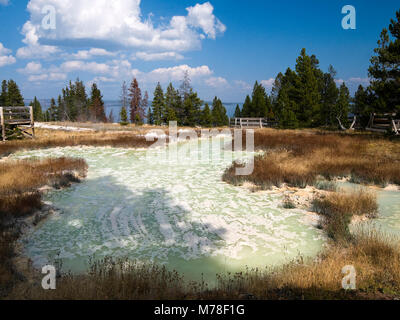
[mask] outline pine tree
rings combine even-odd
[[[355,114],[359,119],[362,126],[365,127],[368,125],[370,114],[373,113],[373,109],[370,103],[370,95],[369,95],[367,90],[365,90],[363,86],[359,85],[358,89],[355,94],[354,99],[354,104],[352,110],[353,114]]]
[[[219,98],[215,97],[213,101],[212,109],[211,113],[212,115],[213,125],[218,127],[223,126],[229,125],[229,119],[226,113],[226,108],[223,106],[222,102]]]
[[[193,89],[191,86],[191,79],[190,79],[188,70],[187,69],[184,73],[184,77],[181,84],[179,91],[179,93],[183,102],[187,99],[188,99],[191,94],[193,90]]]
[[[149,98],[148,93],[146,90],[143,98],[141,102],[141,108],[144,110],[142,111],[148,110],[149,106]],[[144,115],[144,112],[143,113]]]
[[[91,95],[89,101],[89,106],[90,120],[94,122],[106,122],[107,120],[105,113],[103,98],[99,89],[98,88],[96,83],[93,83],[91,89]]]
[[[7,97],[6,102],[7,102],[7,106],[24,106],[24,100],[22,96],[18,86],[15,81],[11,80],[9,80],[7,84],[7,89],[8,89],[7,93]]]
[[[370,90],[373,94],[374,98],[374,107],[376,112],[383,112],[390,113],[395,112],[400,113],[400,10],[396,12],[396,20],[391,19],[391,22],[389,26],[389,31],[385,28],[381,33],[378,43],[378,47],[374,51],[376,55],[371,58],[371,65],[368,70],[370,77],[374,79],[371,81]]]
[[[213,122],[213,120],[211,112],[208,104],[206,103],[204,108],[202,112],[202,116],[201,125],[204,127],[211,127]]]
[[[311,57],[306,54],[306,50],[303,48],[300,55],[296,61],[296,71],[299,78],[298,87],[300,100],[298,105],[299,109],[299,113],[297,115],[298,119],[303,127],[315,126],[321,123],[320,117],[320,103],[321,99],[319,90],[319,86],[315,71],[315,64],[311,58]]]
[[[154,125],[154,118],[152,108],[151,106],[148,107],[147,118],[147,124]]]
[[[249,95],[247,95],[244,103],[243,106],[241,114],[242,117],[251,117],[252,102],[251,99]]]
[[[144,111],[141,106],[142,99],[141,90],[139,86],[138,82],[135,77],[132,81],[130,86],[128,90],[129,91],[130,103],[130,119],[132,123],[134,123],[139,124],[143,122],[144,115]]]
[[[268,112],[265,97],[266,95],[265,88],[260,84],[256,80],[253,90],[251,104],[250,117],[260,117],[264,118],[266,117]]]
[[[39,122],[44,120],[43,114],[42,112],[42,108],[40,103],[37,99],[35,96],[33,102],[29,103],[31,104],[29,105],[33,107],[33,116],[35,121]]]
[[[188,126],[194,127],[195,126],[201,124],[201,107],[203,103],[196,93],[192,91],[183,103],[184,116],[183,119],[183,125]]]
[[[170,83],[167,88],[165,95],[165,114],[163,115],[163,119],[167,124],[171,121],[177,121],[179,117],[179,119],[179,124],[181,124],[181,120],[183,117],[183,111],[180,97],[178,92],[174,88],[172,84],[173,83]]]
[[[1,89],[0,102],[0,106],[8,106],[9,104],[7,100],[8,100],[8,88],[7,81],[5,80],[2,81]]]
[[[58,116],[59,112],[54,98],[52,98],[50,104],[50,106],[48,110],[48,121],[59,121]]]
[[[158,83],[154,92],[154,97],[152,103],[152,107],[154,123],[156,125],[160,125],[164,123],[165,113],[165,102],[163,90],[159,82]]]
[[[294,111],[295,110],[294,101],[290,99],[286,89],[282,89],[281,91],[280,89],[277,99],[277,105],[279,105],[279,120],[280,120],[279,124],[281,128],[288,129],[294,129],[298,128],[299,124],[298,120]]]
[[[46,110],[44,114],[44,120],[45,122],[49,122],[51,121],[50,116],[50,111],[48,110]]]
[[[334,114],[335,107],[339,95],[339,91],[335,82],[336,72],[331,65],[329,68],[329,72],[323,75],[323,85],[321,93],[321,113],[320,118],[323,125],[329,126],[336,125],[337,121]]]
[[[57,105],[57,117],[58,121],[65,121],[66,119],[66,110],[65,101],[62,97],[61,95],[58,96]],[[63,88],[63,92],[64,94],[64,90]]]
[[[121,88],[120,103],[121,103],[120,118],[120,124],[123,125],[127,125],[128,123],[127,108],[128,110],[129,103],[128,88],[126,82],[124,81]]]
[[[343,126],[347,125],[348,121],[348,117],[350,104],[350,95],[349,90],[345,84],[344,82],[343,82],[339,90],[339,96],[337,102],[337,104],[335,110],[335,118],[341,122]]]
[[[240,118],[241,116],[241,111],[239,105],[237,105],[235,110],[234,117],[236,118]]]
[[[127,110],[125,106],[123,106],[120,112],[120,125],[125,126],[129,124],[128,119]]]

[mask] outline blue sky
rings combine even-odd
[[[387,26],[399,8],[398,1],[387,0],[381,1],[358,0],[340,1],[335,0],[239,1],[213,0],[209,2],[178,0],[120,0],[116,1],[68,0],[0,0],[0,79],[14,78],[22,89],[24,97],[31,98],[35,95],[42,99],[57,96],[70,79],[81,78],[87,85],[97,82],[106,100],[118,98],[122,81],[130,81],[135,75],[144,90],[148,90],[151,95],[158,80],[165,87],[169,81],[178,85],[184,71],[188,70],[195,88],[204,100],[210,100],[215,94],[227,102],[241,102],[251,90],[255,80],[262,81],[268,90],[278,72],[294,66],[296,58],[303,47],[311,54],[315,54],[320,61],[321,69],[326,70],[331,63],[337,71],[338,83],[344,80],[353,91],[360,84],[367,84],[369,60],[382,29]],[[340,24],[344,15],[340,12],[345,4],[355,6],[357,21],[356,30],[344,30]],[[42,21],[48,11],[41,13],[46,4],[55,9],[55,29],[43,29]]]

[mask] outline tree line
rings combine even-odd
[[[225,126],[229,125],[229,119],[226,112],[226,109],[223,105],[221,100],[217,97],[214,98],[211,109],[207,102],[202,108],[204,103],[198,96],[198,94],[192,88],[188,72],[185,72],[180,88],[176,90],[170,82],[165,92],[165,94],[159,82],[156,86],[152,103],[148,110],[147,118],[149,124],[160,125],[168,124],[171,121],[177,121],[178,125],[183,126],[199,126],[208,127]]]
[[[350,111],[359,116],[363,125],[367,124],[371,113],[400,113],[400,11],[396,11],[396,20],[392,19],[388,28],[383,29],[368,70],[371,81],[369,86],[365,88],[360,85],[354,97],[350,96],[349,89],[343,81],[338,88],[335,78],[337,73],[331,65],[325,73],[319,68],[319,61],[315,55],[308,55],[306,49],[302,49],[293,70],[289,68],[283,73],[279,73],[275,79],[270,95],[266,91],[264,86],[256,81],[251,96],[247,95],[242,108],[236,107],[235,117],[259,117],[277,120],[281,128],[318,127],[337,127],[338,123],[346,125]],[[165,91],[159,82],[155,88],[153,101],[150,106],[147,90],[143,95],[137,79],[133,79],[129,86],[124,82],[122,86],[121,101],[120,124],[143,124],[147,118],[147,123],[157,125],[167,124],[171,121],[177,121],[179,126],[199,126],[208,127],[229,125],[229,119],[221,100],[216,96],[213,101],[211,107],[200,99],[192,87],[188,72],[186,72],[179,88],[175,89],[170,82]],[[74,83],[70,81],[68,86],[63,89],[57,100],[51,99],[50,107],[44,112],[36,96],[30,104],[33,108],[36,121],[71,121],[114,122],[114,116],[111,111],[107,118],[105,113],[103,97],[96,83],[92,84],[89,97],[83,83],[78,78]],[[0,105],[7,106],[24,105],[24,100],[17,84],[12,80],[2,80]]]
[[[348,116],[350,112],[357,115],[364,127],[368,124],[371,113],[395,113],[400,116],[400,11],[396,11],[396,20],[392,19],[388,29],[383,29],[378,42],[378,46],[374,51],[375,55],[370,59],[371,64],[368,70],[369,77],[372,79],[367,89],[360,85],[354,96],[350,96],[349,89],[343,81],[338,88],[335,80],[336,72],[331,65],[325,73],[319,67],[319,62],[316,56],[307,54],[306,49],[302,49],[300,55],[296,61],[295,69],[288,68],[285,73],[278,73],[269,96],[262,85],[256,82],[251,96],[247,96],[242,109],[237,106],[235,112],[235,117],[266,117],[278,119],[281,128],[314,127],[336,127],[340,124],[346,125],[348,121]]]
[[[235,111],[235,117],[259,117],[279,120],[279,124],[283,128],[314,127],[336,125],[339,119],[346,124],[351,102],[349,90],[343,81],[338,89],[335,80],[336,71],[330,66],[328,72],[324,73],[319,67],[319,62],[315,55],[308,55],[305,49],[302,49],[300,55],[296,61],[295,70],[288,68],[285,73],[279,73],[275,79],[270,95],[267,94],[265,88],[260,84],[257,81],[254,86],[252,96],[247,95],[241,111],[238,105]]]

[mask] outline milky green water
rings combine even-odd
[[[377,218],[353,227],[353,231],[369,228],[377,231],[384,234],[393,236],[394,241],[400,239],[400,190],[392,190],[378,189],[376,192],[378,203],[378,216]],[[347,183],[340,183],[339,185],[342,189],[347,190],[351,190],[358,189],[361,187],[355,184],[346,182]]]
[[[89,165],[88,176],[83,182],[61,191],[51,191],[45,198],[61,211],[53,215],[23,239],[26,253],[33,261],[34,266],[38,268],[57,259],[62,259],[64,271],[83,272],[88,269],[88,257],[101,258],[106,256],[123,257],[160,263],[183,273],[187,279],[199,280],[202,273],[206,281],[213,282],[217,273],[242,271],[247,267],[257,267],[262,268],[287,262],[299,255],[314,256],[320,251],[325,241],[323,233],[308,223],[302,210],[287,210],[281,208],[282,196],[263,193],[252,193],[245,189],[224,183],[221,179],[224,170],[232,163],[232,159],[247,159],[251,153],[234,153],[230,151],[223,151],[220,145],[213,144],[196,150],[198,142],[179,143],[178,148],[194,147],[187,155],[187,160],[162,161],[170,147],[147,151],[111,148],[77,147],[29,151],[16,153],[14,158],[49,157],[67,156],[84,158]],[[209,153],[211,148],[213,156],[209,161],[199,160],[199,156]]]

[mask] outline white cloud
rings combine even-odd
[[[53,45],[41,45],[42,40],[50,41],[54,44],[61,43],[66,40],[70,41],[81,40],[91,40],[99,43],[103,41],[109,44],[111,43],[127,47],[136,47],[168,52],[172,51],[176,52],[197,49],[201,47],[201,41],[204,37],[203,32],[211,39],[215,39],[217,34],[225,32],[226,28],[213,14],[213,6],[208,2],[187,8],[188,16],[173,16],[166,25],[154,26],[150,19],[146,20],[142,18],[140,7],[140,0],[125,0],[107,1],[103,0],[97,1],[95,7],[91,1],[73,0],[30,0],[28,4],[27,9],[30,14],[30,20],[25,23],[22,33],[25,37],[24,42],[27,46],[19,49],[17,53],[17,57],[24,58],[45,57],[57,52],[58,48]],[[56,10],[56,30],[44,30],[41,26],[42,20],[44,16],[41,11],[45,5],[52,5]],[[87,53],[79,53],[83,56]]]
[[[212,77],[207,79],[206,78],[205,83],[209,86],[214,88],[223,87],[227,87],[229,86],[228,82],[225,78],[219,77]]]
[[[185,59],[183,58],[185,57],[178,53],[174,52],[151,53],[144,52],[137,52],[133,57],[133,59],[138,59],[146,61],[173,60],[180,60]]]
[[[95,56],[115,56],[118,54],[114,52],[110,52],[104,49],[100,48],[92,48],[89,50],[81,50],[76,53],[71,55],[73,59],[84,60],[90,59]]]
[[[236,86],[240,88],[240,90],[244,90],[247,91],[252,89],[250,88],[252,88],[250,84],[242,80],[235,80],[234,83]]]
[[[210,76],[213,72],[209,68],[209,67],[204,65],[202,66],[192,68],[187,65],[179,65],[181,66],[176,66],[168,68],[159,68],[152,71],[146,75],[146,80],[151,81],[158,81],[162,82],[173,81],[177,81],[182,80],[186,71],[188,72],[189,76],[192,80],[202,77],[206,76]]]
[[[266,89],[271,89],[275,81],[275,79],[273,78],[271,78],[267,80],[262,80],[261,83]]]
[[[43,72],[41,63],[32,62],[28,62],[24,69],[18,69],[17,71],[24,74],[37,74]]]
[[[78,60],[73,60],[71,61],[67,61],[61,64],[60,69],[64,72],[85,71],[94,74],[108,74],[112,73],[113,69],[112,65],[107,63],[87,62],[82,61]],[[129,66],[130,68],[130,63]]]
[[[7,5],[9,4],[9,1],[7,0],[0,0],[0,5],[8,6]]]
[[[217,33],[224,33],[226,30],[226,26],[219,21],[213,14],[214,7],[209,3],[211,2],[207,2],[201,5],[197,4],[193,7],[187,8],[188,13],[187,20],[188,24],[195,27],[201,28],[203,31],[209,38],[214,39],[216,38]]]
[[[53,73],[49,72],[51,73],[47,73],[31,75],[28,77],[28,81],[32,82],[49,81],[58,81],[65,80],[67,79],[67,75],[62,73]]]
[[[6,66],[7,65],[14,64],[16,61],[15,56],[14,58],[11,54],[10,56],[11,51],[12,50],[5,48],[1,42],[0,43],[0,67]]]
[[[19,69],[17,71],[23,74],[25,74],[29,75],[28,80],[28,81],[32,82],[47,81],[53,81],[66,80],[67,76],[67,74],[59,70],[59,68],[55,67],[51,67],[48,69],[43,68],[41,63],[38,63],[33,61],[26,64],[25,68]]]
[[[17,49],[17,57],[23,59],[29,59],[27,58],[35,59],[46,58],[50,56],[60,52],[60,51],[56,46],[42,45],[39,42],[39,37],[36,31],[37,27],[29,21],[23,26],[22,32],[25,36],[24,40],[22,40],[27,46]]]

